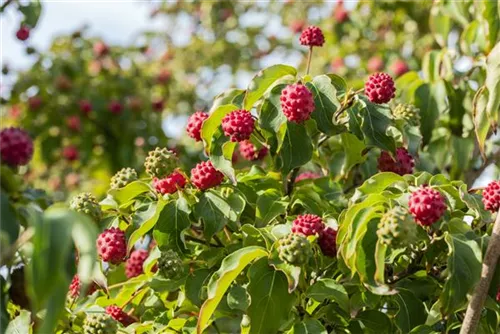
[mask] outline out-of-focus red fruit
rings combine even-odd
[[[336,256],[336,241],[337,231],[329,227],[327,227],[323,229],[323,230],[320,234],[318,241],[318,243],[322,251],[322,252],[325,256],[334,257]]]
[[[16,33],[16,38],[17,36],[18,40],[24,41],[28,39],[30,35],[30,29],[25,25],[21,25],[21,26]]]
[[[292,32],[296,34],[301,32],[304,29],[305,25],[305,21],[303,20],[295,20],[290,22],[289,27]]]
[[[33,111],[38,109],[40,108],[42,104],[42,100],[41,98],[37,96],[33,96],[33,97],[28,98],[28,101],[29,109]]]
[[[109,48],[104,42],[100,41],[99,41],[95,43],[94,42],[93,49],[94,55],[97,57],[102,57],[108,54],[109,52]]]
[[[344,67],[344,63],[343,58],[339,57],[333,58],[330,64],[330,67],[333,72],[335,72],[339,70]]]
[[[156,78],[157,83],[161,84],[165,84],[166,83],[170,80],[171,76],[171,72],[167,69],[162,69],[159,73]]]
[[[233,12],[231,8],[223,8],[220,12],[220,17],[221,21],[224,21],[230,18],[233,14]]]
[[[65,183],[66,187],[71,188],[78,186],[80,182],[80,175],[76,173],[69,173],[65,178]]]
[[[409,71],[409,68],[407,64],[404,60],[400,59],[398,59],[392,63],[390,67],[390,71],[397,77],[398,77]]]
[[[152,107],[153,111],[158,112],[164,111],[163,110],[164,106],[164,102],[163,99],[157,99],[152,101]]]
[[[18,119],[21,114],[21,107],[18,105],[13,105],[9,110],[9,116],[14,119]]]
[[[66,76],[64,75],[60,75],[56,77],[55,82],[55,88],[61,91],[67,91],[71,89],[72,87],[72,83],[70,79]]]
[[[379,56],[374,56],[370,58],[367,63],[367,71],[371,73],[378,72],[382,71],[384,67],[384,63],[382,58]]]
[[[88,115],[92,110],[92,105],[90,101],[85,99],[79,102],[79,105],[80,111],[86,115]]]
[[[79,156],[79,152],[76,146],[72,145],[71,145],[64,147],[62,153],[63,158],[67,160],[68,161],[74,161],[78,160]]]
[[[10,166],[15,167],[27,164],[31,159],[33,155],[33,141],[27,132],[19,128],[10,127],[0,130],[0,154],[2,163],[4,163]]]
[[[117,115],[121,114],[123,109],[121,103],[115,99],[108,104],[108,110],[112,113],[116,115]]]
[[[404,147],[400,147],[396,149],[395,161],[393,158],[388,152],[384,151],[381,154],[378,160],[378,169],[382,172],[392,172],[400,175],[411,174],[413,173],[414,163],[414,159]]]
[[[66,124],[69,129],[73,131],[78,132],[81,130],[81,122],[79,117],[77,116],[69,116],[66,120]]]
[[[334,12],[334,17],[336,22],[338,23],[342,23],[346,22],[349,18],[349,15],[348,11],[346,11],[343,5],[344,4],[338,4],[335,9]]]
[[[98,75],[101,71],[103,66],[101,61],[99,60],[93,60],[89,63],[88,68],[88,70],[91,75]]]

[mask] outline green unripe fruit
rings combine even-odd
[[[160,272],[165,278],[170,279],[175,279],[179,278],[182,274],[184,270],[183,264],[181,259],[176,252],[172,250],[168,250],[167,252],[162,252],[161,256],[158,260],[158,267]]]
[[[118,329],[117,322],[109,315],[105,313],[96,313],[92,314],[88,314],[84,322],[83,329],[83,334],[116,334]]]
[[[102,217],[102,211],[100,206],[95,196],[90,193],[81,193],[73,198],[70,203],[70,208],[74,210],[88,215],[95,221],[99,222]]]
[[[166,148],[160,148],[158,147],[154,150],[149,152],[144,165],[147,173],[152,177],[163,178],[171,174],[178,165],[178,161],[175,153],[171,151]]]
[[[124,187],[128,184],[138,179],[138,177],[137,173],[134,169],[130,168],[123,168],[114,175],[111,179],[110,184],[110,188],[113,189],[118,189]]]
[[[382,217],[378,225],[377,235],[380,241],[384,244],[398,248],[408,246],[417,240],[417,225],[405,209],[401,207],[394,207],[385,213]]]
[[[419,116],[420,109],[416,108],[414,105],[408,104],[398,104],[394,110],[393,111],[393,116],[397,119],[401,119],[405,120],[408,124],[415,126],[419,126],[420,124],[420,114]]]
[[[306,263],[309,259],[312,254],[312,248],[310,243],[304,235],[296,234],[292,233],[286,237],[279,240],[279,246],[278,250],[279,254],[279,258],[283,261],[289,264],[299,266]]]

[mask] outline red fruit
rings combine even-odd
[[[409,71],[409,68],[407,64],[404,60],[398,59],[392,63],[390,67],[390,71],[397,77],[398,77]]]
[[[22,129],[11,127],[1,130],[0,135],[0,154],[2,162],[14,167],[25,165],[31,160],[33,153],[33,142],[29,134]]]
[[[73,161],[78,160],[79,156],[79,152],[76,146],[72,145],[70,145],[63,148],[62,155],[65,159],[69,161]]]
[[[226,115],[222,120],[222,128],[225,135],[229,137],[232,142],[238,142],[249,139],[254,129],[254,124],[255,122],[250,112],[243,110],[236,110]]]
[[[384,67],[384,63],[382,58],[378,56],[374,56],[369,59],[367,64],[367,68],[370,73],[377,72],[381,71]]]
[[[203,121],[207,119],[209,116],[208,114],[201,111],[197,111],[192,115],[188,118],[188,121],[186,130],[189,136],[197,141],[201,141],[201,128],[203,124]]]
[[[79,102],[80,111],[86,115],[88,115],[92,110],[92,105],[90,101],[85,99]]]
[[[330,66],[331,70],[335,72],[343,67],[344,67],[344,63],[343,58],[339,57],[336,57],[331,61]]]
[[[314,26],[310,26],[303,31],[299,39],[301,45],[310,46],[310,47],[317,46],[323,46],[325,39],[324,41],[324,36],[321,29],[318,27]]]
[[[122,106],[121,103],[115,100],[112,100],[108,105],[108,110],[114,114],[116,115],[121,114],[122,110]]]
[[[349,14],[345,9],[343,5],[339,4],[335,9],[334,13],[334,17],[337,23],[343,23],[349,19]]]
[[[23,25],[21,25],[21,26],[17,32],[16,31],[16,36],[19,40],[24,41],[28,39],[30,35],[30,30],[27,26]]]
[[[79,132],[81,128],[81,124],[80,119],[78,116],[70,116],[66,119],[66,123],[69,129],[73,131]]]
[[[378,160],[378,169],[382,172],[392,172],[401,175],[412,174],[414,165],[414,160],[413,158],[404,147],[396,148],[396,161],[388,152],[384,151],[382,152]]]
[[[248,140],[244,140],[239,143],[239,151],[242,157],[247,160],[250,161],[262,160],[267,154],[268,152],[268,148],[264,146],[258,150],[252,142]]]
[[[296,34],[297,33],[301,32],[304,28],[305,24],[304,20],[295,20],[291,22],[290,23],[289,27],[292,32]]]
[[[69,293],[72,298],[76,298],[80,295],[81,283],[79,279],[78,275],[74,275],[74,276],[70,285],[69,289]],[[97,286],[93,281],[88,287],[85,295],[89,295],[93,293],[97,290]]]
[[[210,188],[215,187],[222,183],[224,176],[222,173],[215,169],[211,161],[205,161],[197,164],[191,171],[191,181],[198,189],[205,190]]]
[[[442,196],[440,192],[427,186],[423,186],[411,194],[409,201],[409,210],[415,219],[417,223],[423,226],[429,226],[440,220],[446,209],[446,205],[444,197]]]
[[[334,257],[336,256],[336,241],[337,231],[329,227],[326,227],[320,234],[318,241],[318,243],[322,251],[322,252],[325,256]]]
[[[482,194],[483,198],[482,199],[485,209],[491,211],[491,212],[495,212],[499,211],[500,207],[500,181],[496,180],[489,183],[485,189],[484,189]]]
[[[300,215],[293,221],[292,226],[292,233],[301,234],[307,236],[319,234],[324,230],[325,226],[321,218],[321,217],[311,214],[303,214],[305,215]]]
[[[166,177],[162,179],[154,178],[153,181],[153,185],[158,193],[163,194],[161,195],[168,194],[172,194],[176,192],[180,188],[184,188],[186,184],[186,180],[184,176],[179,172],[175,171]]]
[[[171,77],[171,74],[169,70],[165,69],[162,69],[156,78],[156,81],[161,84],[163,84],[169,81]]]
[[[93,48],[94,55],[97,57],[101,57],[106,55],[109,53],[109,49],[107,45],[103,42],[101,41],[97,41],[99,42],[94,43]]]
[[[153,111],[160,112],[163,110],[164,106],[164,101],[162,99],[152,100],[152,107]]]
[[[108,314],[114,319],[119,322],[125,327],[135,322],[136,320],[132,317],[126,313],[119,307],[115,305],[111,305],[107,307],[106,308],[105,310],[107,314]]]
[[[283,112],[286,117],[290,121],[297,123],[302,123],[310,118],[311,113],[314,111],[315,106],[313,96],[311,92],[307,88],[307,87],[299,83],[299,84],[288,85],[281,93],[280,99]]]
[[[70,79],[68,77],[64,75],[59,75],[61,76],[56,77],[55,81],[55,85],[58,90],[65,91],[70,90],[72,87],[72,83]]]
[[[106,229],[98,236],[97,243],[98,252],[99,256],[103,261],[108,262],[114,264],[118,264],[122,262],[126,256],[126,251],[127,249],[125,236],[124,232],[117,228],[113,227],[112,228]]]
[[[137,249],[132,252],[130,256],[126,262],[125,271],[127,277],[130,278],[138,276],[142,274],[143,272],[143,264],[147,258],[148,256],[148,251],[147,251],[143,249]]]
[[[42,101],[40,97],[34,96],[32,98],[31,96],[28,100],[29,109],[31,110],[35,110],[39,108],[42,104]]]
[[[395,95],[396,90],[394,86],[394,82],[391,76],[385,73],[375,73],[370,76],[365,84],[365,93],[368,97],[370,101],[378,104],[385,103],[389,102]]]
[[[314,179],[322,177],[322,175],[320,174],[308,171],[303,173],[302,173],[296,177],[295,182],[297,182],[308,179]]]

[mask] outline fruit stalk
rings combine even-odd
[[[461,334],[472,334],[477,332],[477,328],[480,320],[485,300],[487,296],[490,284],[500,256],[500,212],[497,212],[497,216],[494,225],[492,233],[484,259],[482,267],[480,280],[475,289],[467,309],[460,333]]]

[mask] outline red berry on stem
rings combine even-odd
[[[33,155],[33,142],[29,134],[22,129],[11,127],[1,130],[0,135],[0,154],[2,163],[15,167],[27,164],[31,159]]]
[[[99,235],[97,241],[98,255],[103,261],[108,262],[114,264],[118,264],[122,262],[126,256],[127,249],[125,236],[124,232],[117,228],[113,227],[112,228],[106,229]]]
[[[496,180],[489,183],[485,189],[484,189],[482,194],[483,198],[482,199],[485,209],[490,211],[493,212],[498,212],[500,208],[500,181]]]
[[[414,164],[414,160],[413,158],[404,147],[396,148],[396,161],[388,152],[384,151],[382,152],[378,160],[378,169],[382,172],[392,172],[400,175],[411,174],[413,173]]]
[[[220,172],[216,170],[211,161],[205,161],[197,164],[191,171],[191,181],[197,188],[201,190],[205,190],[220,185],[224,179],[224,175]]]
[[[268,152],[268,148],[266,147],[265,146],[259,149],[249,140],[244,140],[239,143],[239,151],[241,155],[245,160],[252,161],[261,160],[266,156]]]
[[[292,233],[298,234],[302,234],[306,236],[321,234],[325,227],[321,217],[311,214],[303,214],[305,215],[300,215],[293,221],[292,226]]]
[[[208,114],[201,111],[197,111],[192,115],[188,118],[188,121],[186,130],[189,136],[197,141],[201,141],[201,130],[203,123],[203,121],[207,119],[209,116]]]
[[[74,276],[70,285],[69,289],[69,293],[72,298],[76,298],[80,295],[81,283],[79,278],[78,275],[74,275]],[[97,290],[97,285],[93,282],[88,286],[87,290],[86,295],[89,295],[93,293]]]
[[[394,86],[394,82],[391,76],[385,73],[375,73],[370,76],[365,84],[365,93],[368,97],[370,101],[379,104],[386,103],[390,101],[395,95],[396,90]]]
[[[310,26],[304,30],[301,34],[300,38],[299,39],[301,45],[313,47],[311,46],[319,46],[319,47],[323,46],[323,45],[325,41],[324,36],[322,30],[318,27],[314,26]]]
[[[99,41],[95,43],[94,42],[93,49],[94,55],[97,57],[101,57],[107,55],[109,52],[109,48],[104,42],[100,41]]]
[[[92,105],[90,101],[85,99],[79,102],[80,111],[86,115],[88,115],[92,110]]]
[[[126,327],[135,322],[135,319],[123,311],[123,309],[115,305],[111,305],[107,307],[106,308],[105,310],[107,314],[108,314],[114,319],[119,322],[123,324],[122,325]]]
[[[164,103],[163,99],[152,100],[152,107],[153,111],[160,112],[162,111],[164,107]]]
[[[176,171],[166,177],[161,179],[155,178],[153,180],[153,185],[158,193],[163,194],[161,195],[168,194],[172,194],[176,192],[180,188],[184,188],[186,184],[186,180],[183,174]]]
[[[30,29],[25,25],[21,25],[21,26],[16,33],[16,36],[19,40],[24,41],[28,39],[30,35]]]
[[[66,120],[66,124],[69,129],[73,131],[78,132],[81,130],[81,125],[80,118],[77,116],[69,116]]]
[[[149,252],[144,249],[138,249],[133,251],[128,259],[127,259],[125,267],[125,272],[127,277],[130,278],[138,276],[142,274],[143,272],[143,264],[147,258],[149,254],[147,253]]]
[[[65,159],[69,161],[73,161],[78,160],[79,156],[79,152],[76,146],[72,145],[70,145],[63,148],[62,155],[64,158]]]
[[[429,226],[440,220],[446,209],[446,204],[443,195],[438,191],[427,186],[423,186],[411,194],[409,201],[409,210],[415,219],[417,223],[423,226]]]
[[[337,231],[329,227],[326,227],[320,234],[318,241],[318,243],[322,252],[325,256],[334,257],[336,256],[336,241]]]
[[[108,105],[108,110],[112,113],[116,115],[121,114],[122,110],[123,109],[121,104],[119,101],[113,100]]]
[[[254,129],[254,124],[255,122],[250,112],[243,110],[236,110],[226,115],[222,120],[222,128],[226,136],[230,137],[230,140],[234,142],[238,142],[249,139]]]
[[[309,119],[311,114],[314,110],[315,106],[313,97],[311,92],[307,88],[307,87],[301,84],[294,84],[292,85],[288,85],[281,93],[280,100],[282,109],[284,114],[288,120],[299,124]]]
[[[36,110],[42,105],[42,101],[40,97],[36,96],[32,96],[34,97],[30,97],[28,100],[29,109],[32,110]]]
[[[161,84],[165,84],[166,83],[170,80],[171,76],[171,75],[170,71],[166,69],[162,69],[156,78],[156,81]]]

